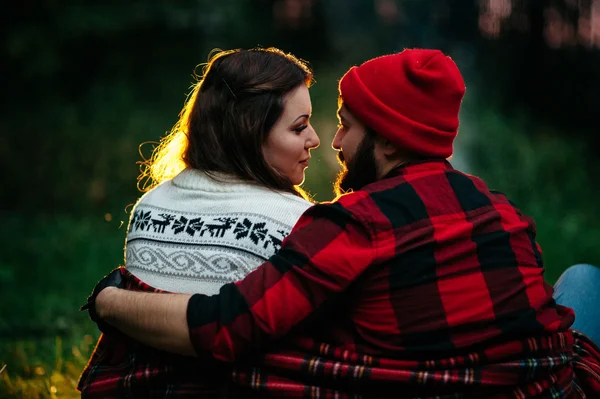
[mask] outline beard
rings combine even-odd
[[[374,136],[367,134],[359,145],[355,155],[352,159],[346,161],[342,151],[340,150],[337,155],[338,161],[342,168],[338,175],[334,184],[333,190],[336,197],[348,192],[359,190],[367,185],[377,181],[377,166],[374,153],[375,143]]]

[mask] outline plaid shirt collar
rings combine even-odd
[[[453,166],[445,159],[424,159],[426,160],[413,161],[402,163],[396,166],[389,171],[382,179],[392,178],[398,176],[417,173],[438,170],[442,171],[445,170],[454,170]]]

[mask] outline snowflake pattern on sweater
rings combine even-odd
[[[283,240],[290,232],[290,227],[278,221],[259,214],[241,213],[230,214],[226,216],[184,212],[176,212],[149,205],[139,204],[131,217],[126,249],[126,261],[128,269],[134,273],[141,271],[159,273],[163,275],[183,279],[203,280],[208,283],[223,284],[241,279],[255,268],[256,264],[265,261],[280,248]]]

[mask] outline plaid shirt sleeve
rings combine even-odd
[[[217,296],[193,295],[188,304],[187,317],[191,341],[199,355],[208,353],[221,361],[233,361],[240,355],[259,348],[263,343],[282,336],[298,325],[314,322],[327,313],[329,306],[376,258],[377,245],[373,245],[373,235],[367,223],[360,221],[339,203],[335,202],[312,206],[300,219],[289,236],[285,239],[279,252],[241,281],[223,286]]]

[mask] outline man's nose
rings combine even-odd
[[[333,149],[337,150],[341,150],[341,137],[340,130],[339,128],[334,137],[331,145]]]

